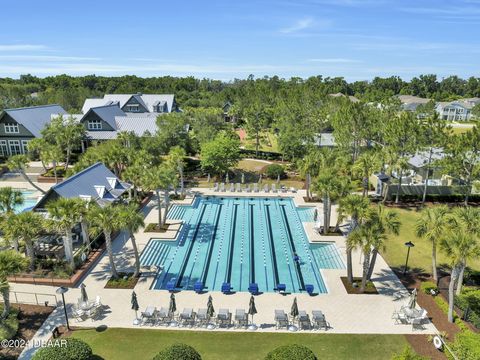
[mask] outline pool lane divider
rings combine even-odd
[[[250,209],[250,262],[250,283],[255,283],[255,253],[254,248],[255,250],[254,243],[254,204],[249,203]]]
[[[269,208],[270,204],[264,204],[265,211],[266,213],[267,229],[267,233],[269,240],[270,244],[273,267],[273,271],[275,280],[275,286],[278,286],[280,282],[279,278],[277,261],[275,253],[275,246],[272,234],[273,234],[271,221],[270,212]]]
[[[279,204],[280,207],[282,211],[282,217],[284,221],[285,226],[287,230],[287,237],[288,237],[292,252],[292,255],[296,253],[296,250],[290,226],[288,222],[287,216],[285,208],[285,204]],[[294,261],[297,272],[297,275],[301,286],[300,290],[305,290],[305,285],[299,262],[298,261]]]
[[[189,259],[196,239],[200,228],[202,224],[202,219],[204,215],[205,211],[207,207],[207,203],[204,203],[199,218],[199,220],[192,238],[191,242],[189,243],[187,251],[182,264],[181,270],[179,274],[178,278],[175,284],[175,288],[180,288],[188,262]]]
[[[213,252],[214,244],[221,214],[223,206],[223,203],[220,203],[218,207],[218,211],[217,211],[215,223],[210,242],[206,260],[201,278],[201,280],[204,286],[205,286],[206,281],[208,273]]]
[[[234,202],[234,206],[232,210],[232,214],[233,222],[231,227],[229,247],[227,261],[227,271],[225,279],[226,284],[227,283],[231,283],[231,278],[233,259],[234,246],[236,229],[236,225],[238,208],[239,204]]]

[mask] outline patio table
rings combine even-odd
[[[95,304],[93,301],[84,301],[86,302],[81,302],[79,303],[79,307],[80,309],[85,311],[89,310],[93,308]]]
[[[415,309],[405,308],[404,307],[403,312],[409,319],[415,318],[420,316],[421,312],[422,311]]]

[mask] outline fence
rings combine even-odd
[[[42,293],[30,292],[10,291],[10,301],[15,303],[24,304],[32,304],[46,306],[57,306],[57,298],[55,294],[48,294]]]

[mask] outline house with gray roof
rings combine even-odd
[[[178,111],[174,95],[172,94],[148,94],[139,93],[135,94],[105,94],[103,98],[94,98],[86,99],[81,111],[86,114],[91,108],[116,104],[120,107],[120,109],[126,113],[157,113],[155,114],[168,113]]]
[[[41,131],[51,120],[53,116],[60,115],[65,115],[66,111],[59,105],[43,105],[23,108],[7,109],[3,110],[0,114],[0,157],[6,157],[13,155],[27,153],[28,146],[28,142],[35,138],[41,137]]]
[[[445,120],[452,121],[466,121],[470,120],[472,116],[471,111],[475,105],[480,104],[480,98],[475,98],[461,99],[451,102],[441,102],[437,103],[435,110],[436,110],[440,118]]]
[[[131,185],[122,181],[102,163],[98,162],[66,179],[62,182],[52,186],[39,202],[33,208],[34,211],[45,211],[46,204],[59,198],[80,198],[87,201],[93,201],[102,207],[120,200],[123,194],[130,189]]]

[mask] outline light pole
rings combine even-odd
[[[67,287],[61,286],[63,287],[59,287],[56,291],[56,293],[60,295],[61,293],[63,305],[66,322],[66,326],[68,331],[70,331],[69,323],[68,318],[66,306],[64,295],[69,290]]]
[[[403,273],[403,275],[405,275],[407,271],[409,257],[410,249],[414,247],[415,245],[410,241],[409,241],[405,243],[405,246],[407,246],[407,252],[406,261]]]

